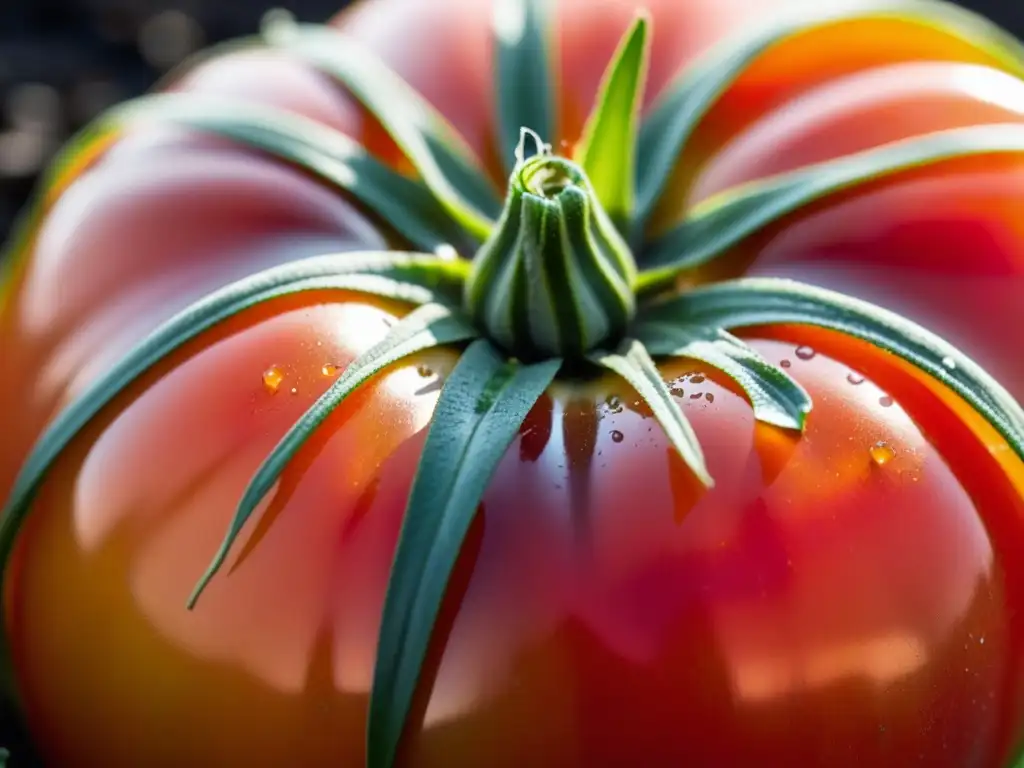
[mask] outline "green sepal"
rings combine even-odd
[[[770,363],[743,341],[719,328],[708,328],[648,320],[637,328],[637,335],[651,355],[686,358],[702,361],[724,373],[743,389],[752,406],[755,418],[759,421],[790,430],[803,430],[807,414],[812,410],[812,401],[807,391],[782,369]]]
[[[390,169],[372,157],[358,142],[331,128],[309,118],[276,109],[191,94],[172,93],[139,97],[111,110],[99,119],[121,128],[148,123],[178,125],[224,137],[293,164],[352,195],[384,220],[415,247],[429,252],[446,245],[462,246],[466,239],[465,234],[427,187]]]
[[[646,348],[639,340],[625,339],[616,352],[595,353],[588,356],[592,363],[612,371],[626,380],[649,406],[675,450],[701,483],[709,489],[715,485],[706,465],[702,448],[692,427],[672,395]]]
[[[621,338],[634,314],[636,266],[628,247],[597,201],[586,175],[574,162],[543,153],[525,160],[511,175],[507,204],[491,237],[477,251],[466,283],[464,305],[487,335],[510,354],[524,360],[578,356],[581,352]]]
[[[907,361],[947,386],[985,417],[1020,457],[1024,459],[1024,410],[1005,389],[970,358],[944,340],[902,316],[855,298],[821,288],[779,278],[744,278],[696,288],[684,294],[647,307],[638,319],[639,333],[649,324],[673,323],[730,329],[773,324],[802,324],[830,329],[866,341]]]
[[[184,344],[224,320],[258,304],[288,295],[317,290],[355,291],[420,304],[459,299],[468,266],[465,262],[443,260],[431,255],[399,252],[352,252],[310,258],[275,267],[237,281],[202,298],[161,325],[95,380],[52,420],[27,457],[0,513],[0,595],[3,589],[3,568],[11,554],[18,531],[49,468],[75,436],[106,406],[149,369]],[[0,683],[10,688],[14,685],[6,636],[0,630]],[[16,691],[10,690],[11,699],[16,698]]]
[[[464,140],[439,112],[373,53],[339,30],[322,25],[298,24],[282,16],[275,16],[262,30],[268,44],[283,49],[316,67],[342,84],[378,120],[422,178],[423,182],[456,221],[477,240],[485,240],[502,205],[497,192]]]
[[[778,15],[768,24],[756,26],[742,37],[731,37],[714,46],[662,93],[641,127],[638,161],[638,199],[634,227],[640,231],[654,212],[682,150],[700,123],[722,96],[759,56],[793,36],[850,19],[899,18],[923,26],[937,28],[990,54],[1008,71],[1017,75],[1024,75],[1024,46],[986,18],[942,0],[855,0],[839,5],[816,6],[812,4]]]
[[[635,204],[635,161],[641,102],[649,64],[649,13],[639,13],[623,38],[603,77],[594,108],[586,123],[581,141],[576,150],[575,158],[589,178],[592,188],[607,214],[623,234],[627,234],[628,226]]]
[[[495,0],[492,19],[494,54],[496,126],[499,150],[507,172],[511,173],[519,160],[525,160],[527,156],[520,157],[520,135],[523,128],[529,129],[546,141],[553,141],[556,129],[555,59],[550,13],[551,3],[540,0]]]
[[[393,563],[381,621],[367,730],[369,768],[390,768],[394,763],[441,605],[465,538],[489,482],[531,409],[557,375],[562,361],[555,359],[527,366],[506,359],[486,340],[475,341],[468,347],[443,386],[425,442],[410,495]]]
[[[649,290],[670,280],[683,271],[697,267],[723,254],[757,231],[817,200],[894,174],[958,158],[988,154],[1024,153],[1024,124],[989,124],[950,129],[901,140],[766,179],[743,184],[713,196],[696,206],[682,223],[652,242],[642,254],[643,271],[638,279],[639,290]]]
[[[415,353],[440,346],[470,340],[478,335],[471,323],[449,308],[439,304],[427,304],[417,308],[393,326],[385,338],[350,363],[336,380],[288,431],[263,462],[247,486],[222,544],[188,601],[188,606],[191,610],[211,580],[220,570],[236,540],[258,505],[277,481],[287,465],[312,434],[347,397],[381,370]]]

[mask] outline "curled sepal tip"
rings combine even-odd
[[[599,203],[583,170],[573,162],[553,154],[534,132],[524,129],[516,152],[517,164],[512,174],[505,208],[496,228],[477,253],[465,289],[465,304],[486,335],[514,356],[526,360],[579,357],[598,346],[619,341],[636,311],[633,289],[637,270],[630,250]],[[524,147],[530,138],[537,144],[538,152],[527,158]]]

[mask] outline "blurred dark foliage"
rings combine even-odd
[[[209,44],[255,32],[263,13],[273,8],[286,8],[302,21],[323,21],[346,4],[346,0],[137,0],[0,0],[0,243],[5,239],[11,223],[33,189],[39,172],[66,138],[110,105],[144,92],[168,69],[194,51]],[[1024,39],[1024,3],[1020,0],[965,0],[961,4],[981,12]],[[0,745],[12,749],[10,768],[27,768],[34,765],[28,745],[14,731],[10,716],[0,709]]]
[[[223,3],[212,0],[0,0],[0,239],[5,238],[14,215],[23,206],[40,172],[57,148],[75,131],[106,107],[145,91],[169,68],[194,51],[215,42],[256,32],[261,16],[270,8],[286,8],[302,21],[323,21],[345,5],[345,0],[232,0]]]

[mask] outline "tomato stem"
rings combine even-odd
[[[557,357],[568,359],[579,358],[600,346],[616,344],[622,338],[636,311],[635,286],[637,270],[633,254],[598,200],[582,167],[553,153],[533,132],[524,128],[502,215],[493,232],[477,253],[465,288],[465,304],[483,333],[509,353],[525,361]],[[527,158],[523,148],[528,137],[535,141],[539,152]]]

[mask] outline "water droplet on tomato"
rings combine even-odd
[[[855,372],[850,372],[846,378],[849,383],[856,386],[864,383],[865,379],[863,376]]]
[[[883,407],[891,407],[894,403],[893,397],[886,395],[879,398],[879,404]]]
[[[432,369],[425,365],[419,365],[416,370],[419,376],[426,378],[431,377],[434,373]]]
[[[869,449],[872,460],[879,466],[883,466],[892,460],[895,456],[895,450],[884,441],[879,441]]]
[[[705,398],[709,403],[713,403],[715,398],[714,397],[713,393],[710,393],[710,392],[705,394]]]
[[[704,392],[697,392],[690,395],[690,399],[694,400],[699,399],[703,396]]]
[[[695,384],[703,383],[707,378],[703,375],[698,373],[694,374],[690,377],[690,381]]]
[[[321,369],[322,374],[327,377],[331,377],[337,374],[338,370],[338,366],[331,364],[324,364]]]
[[[299,392],[298,391],[296,387],[292,387],[290,390],[290,394],[295,395]]]
[[[605,404],[608,409],[613,413],[619,413],[623,410],[623,406],[621,400],[618,396],[612,395],[606,399]]]
[[[814,349],[805,345],[801,345],[795,351],[795,355],[802,360],[811,360],[816,354]]]
[[[792,365],[791,361],[787,359],[784,359],[780,361],[780,366],[783,368],[788,368]]]
[[[614,430],[610,433],[612,441],[616,443],[620,443],[623,441],[624,437],[623,433],[617,430]]]
[[[271,393],[276,393],[284,379],[284,374],[278,367],[274,366],[264,371],[262,375],[263,384],[266,390]]]
[[[680,387],[671,387],[670,392],[674,397],[681,398],[685,396],[685,391]]]

